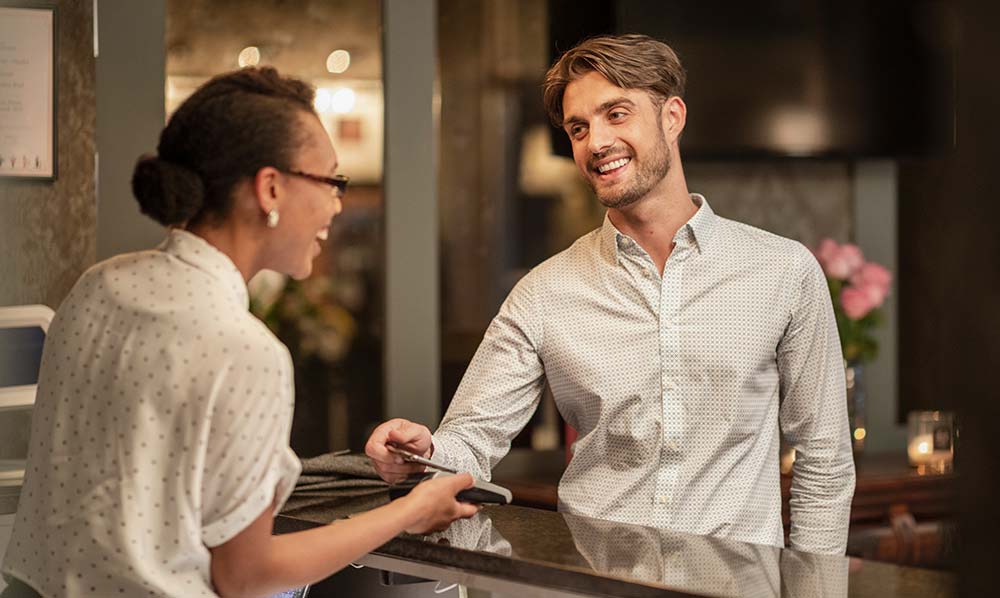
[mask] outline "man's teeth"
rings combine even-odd
[[[324,241],[328,239],[329,230],[327,229],[322,229],[322,230],[318,232],[316,236],[319,240],[323,240]]]
[[[629,158],[622,158],[597,167],[600,173],[605,173],[623,166],[629,162]]]

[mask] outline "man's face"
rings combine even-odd
[[[603,205],[609,208],[621,209],[643,198],[663,180],[670,168],[671,154],[661,118],[661,109],[645,90],[623,89],[613,84],[597,72],[590,73],[567,84],[563,98],[564,128],[571,140],[575,162]]]

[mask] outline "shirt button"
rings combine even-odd
[[[667,505],[670,501],[669,495],[658,495],[654,497],[654,503],[660,505]]]

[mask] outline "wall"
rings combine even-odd
[[[809,247],[815,247],[822,238],[829,237],[841,242],[849,241],[852,235],[851,184],[851,171],[849,163],[836,161],[815,161],[785,160],[766,162],[684,162],[684,169],[690,191],[704,194],[717,214],[799,241]]]
[[[402,417],[434,426],[440,418],[437,401],[440,386],[437,372],[439,363],[438,338],[439,319],[437,211],[437,162],[434,108],[434,59],[437,43],[436,0],[384,0],[383,5],[383,44],[386,116],[385,125],[385,179],[386,296],[385,313],[386,339],[384,353],[385,375],[385,413],[390,417]]]
[[[890,293],[881,309],[883,316],[882,324],[873,332],[879,348],[875,359],[867,365],[865,370],[867,432],[864,449],[869,452],[903,451],[906,441],[906,428],[898,423],[900,416],[900,389],[898,305],[902,288],[899,283],[907,274],[900,269],[897,217],[898,207],[897,162],[888,160],[865,160],[854,164],[854,237],[867,259],[883,265],[893,273],[894,281]]]
[[[95,151],[96,92],[92,0],[58,0],[57,78],[57,131],[58,179],[52,182],[0,180],[0,282],[0,305],[40,303],[57,308],[81,273],[95,261],[96,252]]]
[[[164,237],[164,228],[141,213],[131,191],[131,177],[137,158],[144,153],[154,153],[165,119],[164,83],[165,79],[165,0],[100,0],[98,5],[99,53],[97,64],[97,142],[99,149],[99,197],[96,236],[97,259],[102,260],[119,253],[152,248]]]

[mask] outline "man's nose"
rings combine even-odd
[[[602,124],[593,124],[590,129],[588,139],[588,149],[592,154],[597,155],[603,152],[609,148],[614,144],[615,137],[611,128]]]

